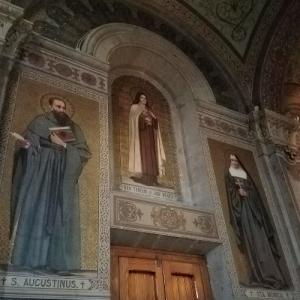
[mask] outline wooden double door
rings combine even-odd
[[[112,300],[212,300],[206,265],[204,259],[200,257],[172,254],[174,253],[158,252],[125,248],[116,247],[112,249]]]

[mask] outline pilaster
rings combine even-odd
[[[292,269],[292,276],[294,286],[299,289],[300,283],[299,277],[300,263],[300,244],[299,240],[300,232],[300,206],[299,197],[295,191],[300,188],[300,129],[299,118],[294,118],[282,115],[266,109],[261,111],[256,107],[249,117],[251,130],[255,138],[260,160],[265,167],[266,176],[270,177],[270,181],[273,197],[275,199],[277,211],[283,225],[282,230],[282,234],[287,238],[292,259],[288,263]]]

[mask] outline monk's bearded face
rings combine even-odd
[[[63,112],[59,112],[53,111],[53,114],[57,122],[60,126],[64,126],[68,124],[70,119],[68,115],[67,114]]]
[[[60,126],[63,126],[67,124],[70,119],[68,115],[66,113],[66,106],[64,102],[60,100],[56,99],[55,99],[52,104],[51,106],[51,110],[55,118]]]

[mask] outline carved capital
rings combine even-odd
[[[268,128],[266,115],[265,111],[261,110],[260,110],[258,106],[255,106],[254,110],[249,114],[249,125],[250,135],[257,139],[258,140],[265,143],[269,143],[271,139],[270,133]]]
[[[293,170],[297,165],[300,173],[300,122],[299,117],[294,118],[290,116],[285,116],[277,113],[267,109],[263,110],[255,109],[249,116],[250,128],[254,136],[262,143],[267,144],[272,144],[276,146],[277,152],[280,156],[284,158],[288,165],[293,166]],[[296,169],[296,173],[298,172]]]
[[[33,24],[31,22],[24,19],[21,19],[17,21],[9,28],[9,30],[6,35],[4,45],[3,43],[2,49],[2,53],[7,56],[14,57],[19,49],[20,49],[22,44],[24,44],[27,40],[27,42],[31,39],[32,27]]]
[[[9,1],[0,0],[0,51],[5,41],[6,36],[14,21],[23,14],[23,8],[21,8],[8,2]]]

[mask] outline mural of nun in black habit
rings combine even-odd
[[[230,218],[230,222],[235,233],[237,243],[239,248],[248,258],[250,265],[251,272],[250,279],[250,285],[253,286],[275,289],[282,289],[287,287],[287,285],[280,267],[279,262],[281,256],[275,238],[275,232],[269,218],[258,190],[249,174],[245,169],[238,158],[235,154],[230,154],[230,166],[226,175],[226,185]]]

